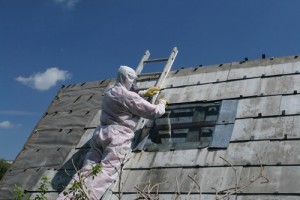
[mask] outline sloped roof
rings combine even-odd
[[[159,152],[133,152],[129,161],[124,167],[121,180],[123,199],[137,199],[137,191],[134,186],[143,190],[150,180],[151,186],[160,183],[158,193],[162,199],[171,199],[179,190],[182,198],[192,197],[199,198],[199,188],[191,189],[193,182],[189,175],[200,185],[202,199],[214,199],[217,191],[245,185],[262,171],[269,183],[261,183],[265,178],[254,182],[243,188],[237,196],[238,200],[259,199],[299,199],[300,191],[298,184],[300,177],[300,141],[300,127],[299,123],[300,115],[300,61],[297,55],[288,57],[239,62],[203,67],[194,67],[171,71],[160,94],[160,98],[168,99],[169,104],[191,102],[210,102],[222,100],[237,100],[238,104],[232,134],[228,148],[221,150],[209,150],[208,148]],[[100,108],[103,91],[113,83],[114,79],[75,84],[62,87],[54,98],[45,114],[38,123],[24,147],[17,157],[10,170],[0,184],[0,199],[13,199],[11,191],[14,183],[31,192],[36,191],[38,182],[45,175],[52,178],[52,183],[49,195],[49,199],[55,199],[57,192],[61,190],[61,184],[65,184],[71,179],[65,174],[64,169],[74,174],[74,170],[71,160],[80,168],[85,155],[89,148],[88,142],[96,127],[99,123]],[[153,86],[159,75],[158,73],[140,75],[139,82],[140,88],[147,88]],[[115,195],[107,192],[105,199],[117,199]],[[117,187],[112,187],[113,193],[118,193]],[[235,195],[231,195],[231,199],[235,199]]]

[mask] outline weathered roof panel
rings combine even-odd
[[[294,196],[292,195],[283,195],[272,194],[268,195],[253,195],[255,196],[251,195],[247,196],[248,195],[242,196],[238,196],[236,200],[257,200],[255,199],[264,200],[283,200],[281,199],[290,200],[295,200],[299,199],[299,196],[295,195]]]
[[[300,114],[300,95],[291,95],[289,96],[284,96],[282,97],[281,108],[280,106],[281,111],[284,111],[284,114],[287,115]]]
[[[280,108],[282,96],[269,96],[267,97],[259,97],[255,98],[243,99],[239,100],[239,102],[237,110],[237,118],[246,118],[250,117],[267,116],[281,115],[281,111]]]
[[[240,141],[270,139],[284,139],[300,138],[299,128],[297,125],[300,118],[299,116],[279,116],[281,117],[267,118],[258,118],[252,119],[254,118],[240,119],[236,120],[231,141]]]
[[[189,88],[171,88],[165,89],[161,91],[161,98],[166,99],[170,102],[168,103],[180,103],[198,101],[206,101],[208,98],[208,93],[209,89],[211,86],[211,84],[204,84],[206,85],[202,85],[196,86],[198,85],[187,87]]]
[[[32,147],[24,150],[19,154],[18,158],[15,162],[15,163],[12,167],[12,169],[23,169],[25,170],[29,168],[38,168],[46,166],[51,167],[56,167],[54,168],[60,167],[61,163],[63,163],[69,152],[71,148],[70,147],[64,148],[66,147],[54,147],[42,146],[44,147],[38,146],[34,146]]]
[[[216,191],[211,188],[215,188],[219,191],[230,188],[234,187],[235,183],[235,172],[229,167],[216,167],[214,168],[168,168],[145,170],[131,170],[126,181],[126,183],[122,191],[133,192],[137,191],[132,187],[137,186],[141,189],[145,188],[149,183],[153,186],[154,185],[160,183],[159,191],[163,193],[170,193],[176,191],[177,187],[174,183],[178,182],[178,185],[181,185],[180,191],[187,193],[190,191],[193,181],[187,176],[195,177],[195,180],[198,182],[203,193],[212,193]],[[242,167],[237,167],[237,177],[239,180],[239,176],[242,170]],[[194,194],[198,189],[193,189]]]
[[[277,194],[275,193],[286,194],[294,194],[300,192],[298,185],[300,177],[300,166],[264,166],[264,176],[268,177],[268,181],[263,179],[259,182],[255,182],[250,186],[244,189],[243,192],[246,193],[264,194],[268,193]],[[249,180],[253,179],[253,176],[259,175],[261,171],[261,167],[244,167],[241,173],[240,179],[241,185],[243,185],[250,181]]]
[[[205,67],[195,67],[171,71],[158,98],[164,98],[171,104],[178,104],[195,102],[208,103],[221,102],[227,100],[237,103],[237,109],[230,106],[218,117],[217,125],[232,125],[232,136],[227,138],[227,149],[215,150],[204,147],[196,149],[182,150],[175,150],[163,152],[133,152],[129,161],[125,164],[121,181],[123,195],[122,199],[133,199],[137,197],[135,185],[142,189],[149,184],[149,179],[151,185],[159,184],[158,193],[161,199],[170,199],[180,190],[182,199],[189,197],[199,198],[199,191],[196,186],[191,192],[192,180],[189,176],[194,177],[201,189],[202,199],[214,199],[217,191],[235,187],[236,181],[239,186],[248,185],[237,195],[231,195],[230,199],[246,200],[255,199],[285,199],[292,200],[299,199],[300,191],[297,187],[299,182],[300,148],[300,94],[300,59],[297,55],[288,57],[236,62]],[[89,149],[89,141],[99,123],[101,111],[101,104],[103,92],[115,82],[113,79],[75,84],[62,87],[35,128],[23,149],[0,185],[0,199],[12,199],[12,187],[14,183],[26,189],[35,192],[41,177],[45,175],[53,179],[50,188],[52,192],[47,194],[51,199],[55,199],[57,195],[62,189],[61,184],[67,184],[70,180],[64,169],[71,175],[75,173],[74,166],[80,168],[86,154]],[[145,89],[153,86],[159,77],[158,73],[140,75],[138,82],[139,87]],[[249,181],[259,174],[261,171],[268,179],[270,183],[260,183],[266,179],[261,178],[249,185]],[[114,194],[106,196],[105,200],[116,198],[115,194],[119,192],[117,183],[113,188]],[[226,132],[224,128],[220,128],[218,133],[221,135]]]
[[[192,194],[180,194],[178,198],[177,197],[178,194],[176,193],[172,194],[160,194],[159,197],[160,200],[165,200],[176,199],[176,198],[180,200],[190,199],[193,200],[202,200],[200,199],[209,200],[215,200],[215,195],[207,194],[201,194],[201,197],[198,192],[198,194],[190,193]],[[122,196],[122,200],[138,200],[140,196],[136,194],[123,194]],[[116,196],[118,195],[113,195],[111,199],[112,200],[118,200],[120,199]],[[232,196],[227,199],[229,200],[234,200],[236,196]],[[155,198],[156,194],[152,194],[151,198]],[[287,199],[290,200],[295,200],[293,199]]]
[[[298,90],[299,92],[300,86],[300,80],[299,75],[287,75],[289,76],[276,77],[270,78],[266,78],[262,79],[261,84],[261,94],[266,95],[286,94],[293,94],[296,90],[296,94]]]

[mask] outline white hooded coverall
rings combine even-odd
[[[101,125],[97,131],[95,131],[90,143],[91,143],[91,149],[86,155],[83,167],[80,171],[87,176],[89,175],[93,165],[101,163],[102,167],[102,170],[94,179],[90,178],[86,178],[85,184],[91,192],[91,199],[95,200],[99,200],[112,183],[117,179],[119,170],[122,162],[129,153],[131,149],[131,143],[134,136],[134,130],[140,116],[141,117],[149,119],[154,119],[162,116],[165,112],[165,106],[163,102],[161,102],[156,105],[152,104],[145,100],[137,93],[130,91],[131,86],[137,77],[134,70],[126,66],[121,66],[118,71],[118,75],[114,86],[105,92],[102,102],[102,110],[100,119]],[[72,199],[72,194],[64,197],[63,192],[59,195],[58,199]],[[78,180],[78,176],[76,173],[73,178]],[[70,187],[73,181],[71,181],[66,188]]]

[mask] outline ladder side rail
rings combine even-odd
[[[136,69],[136,74],[139,75],[140,75],[143,69],[145,62],[146,64],[145,60],[146,62],[150,56],[150,53],[148,49],[144,54],[139,63]]]
[[[178,53],[178,51],[176,47],[174,47],[172,52],[160,76],[155,85],[156,86],[162,88],[163,85],[169,73],[171,68]],[[151,100],[149,101],[152,103],[154,103],[155,102],[157,98],[159,93],[157,95],[153,96]]]

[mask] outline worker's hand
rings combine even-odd
[[[144,97],[151,97],[157,94],[160,90],[160,88],[158,87],[153,87],[149,89],[145,92]]]
[[[168,101],[164,99],[160,99],[159,102],[159,103],[164,105],[166,108],[168,104]]]

